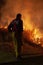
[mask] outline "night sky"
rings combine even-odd
[[[43,0],[0,0],[0,25],[3,25],[4,26],[11,22],[12,19],[15,18],[15,17],[17,13],[21,13],[23,16],[24,21],[24,25],[25,25],[29,24],[27,25],[32,25],[38,28],[39,28],[39,29],[43,34]],[[26,24],[26,23],[27,23],[28,24]]]

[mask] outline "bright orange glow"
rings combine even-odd
[[[7,26],[3,27],[6,29],[7,29]]]
[[[30,38],[31,42],[33,39],[33,42],[37,44],[41,44],[42,47],[43,45],[43,44],[42,44],[41,40],[41,39],[43,36],[43,35],[40,31],[38,27],[37,29],[32,23],[31,25],[30,20],[31,22],[30,17],[28,19],[28,17],[22,20],[24,20],[24,27],[23,25],[24,30],[30,30],[31,32],[30,33],[32,34],[27,35],[27,39],[28,38]],[[30,36],[31,37],[29,37],[29,36]]]
[[[35,43],[40,44],[40,42],[41,44],[40,39],[42,36],[39,30],[40,29],[34,29],[33,32],[33,36],[34,42],[37,42]]]
[[[33,28],[33,24],[31,22],[30,15],[26,14],[24,14],[25,16],[23,18],[23,29],[26,30],[32,30]]]
[[[39,29],[34,29],[33,34],[34,34],[34,38],[40,38],[41,36],[41,32],[40,34]]]

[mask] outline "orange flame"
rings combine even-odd
[[[34,42],[36,42],[38,44],[42,43],[40,41],[40,39],[42,36],[38,28],[36,29],[34,29],[33,32],[33,36]]]
[[[24,30],[30,30],[32,34],[33,35],[29,35],[32,37],[30,37],[32,41],[33,39],[33,43],[34,42],[37,44],[41,44],[42,42],[41,41],[41,37],[42,39],[43,35],[40,31],[39,28],[37,28],[29,22],[31,21],[31,20],[27,18],[28,19],[24,19],[24,27],[23,25]],[[27,22],[26,23],[26,21],[27,21]],[[33,29],[33,27],[34,27],[34,28]],[[27,36],[28,36],[28,35],[27,34]],[[43,47],[43,44],[42,45]]]
[[[30,15],[26,14],[25,15],[23,18],[23,29],[26,30],[32,30],[33,28],[33,24],[31,22]]]

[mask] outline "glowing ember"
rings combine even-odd
[[[7,26],[3,27],[6,29],[7,29]]]

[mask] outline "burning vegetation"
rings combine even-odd
[[[34,43],[43,47],[43,37],[39,30],[37,29],[33,29],[35,30],[25,30],[23,34],[24,34],[24,39],[25,37],[28,42],[29,40]]]

